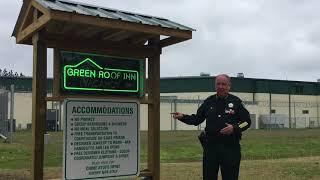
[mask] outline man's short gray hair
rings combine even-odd
[[[215,84],[216,82],[217,77],[222,76],[226,78],[227,78],[228,82],[228,83],[231,87],[231,78],[226,74],[220,74],[216,76],[215,79]]]

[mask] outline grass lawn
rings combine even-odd
[[[240,173],[240,180],[320,180],[320,156],[316,157],[290,158],[283,159],[267,160],[244,160],[241,162]],[[202,180],[202,175],[201,162],[190,162],[186,163],[161,163],[160,170],[161,176],[160,174],[161,180]],[[4,179],[8,180],[15,179],[31,179],[30,170],[19,169],[21,170],[0,170],[0,180]],[[62,167],[57,167],[55,168],[51,167],[44,169],[44,179],[60,179],[62,175]],[[143,163],[142,166],[146,166]]]
[[[281,130],[273,130],[269,131],[263,130],[250,130],[245,133],[241,142],[242,148],[241,179],[249,179],[252,177],[258,177],[262,179],[270,179],[270,174],[275,179],[294,179],[298,177],[297,179],[320,179],[320,168],[319,164],[320,158],[320,129],[285,129]],[[201,168],[202,150],[197,138],[198,131],[181,131],[171,132],[161,132],[161,147],[160,151],[161,155],[161,174],[162,178],[171,179],[183,179],[184,175],[188,179],[201,179]],[[22,131],[15,133],[13,144],[0,143],[0,178],[10,179],[12,173],[19,172],[22,177],[29,177],[30,171],[22,169],[30,169],[31,165],[31,131]],[[44,163],[46,168],[52,168],[47,172],[58,172],[53,174],[55,177],[61,173],[62,159],[62,141],[62,132],[51,133],[51,143],[45,146],[45,161]],[[147,132],[141,132],[141,159],[142,165],[146,162],[147,136]],[[49,173],[48,177],[52,177]]]

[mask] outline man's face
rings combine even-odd
[[[215,83],[217,95],[220,97],[224,97],[228,95],[230,89],[230,85],[227,77],[223,76],[217,76],[216,79]]]

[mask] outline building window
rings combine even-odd
[[[302,114],[309,114],[309,110],[302,110]]]
[[[276,112],[276,110],[275,109],[271,109],[270,113],[275,114]]]

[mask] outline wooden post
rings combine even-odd
[[[38,32],[32,37],[33,47],[33,68],[32,91],[32,151],[32,180],[43,180],[43,171],[44,149],[44,134],[45,130],[46,110],[46,102],[45,100],[47,92],[46,88],[47,80],[47,49],[45,43],[41,42],[42,32]],[[34,19],[38,18],[38,11],[34,9]]]
[[[60,87],[61,79],[60,58],[60,50],[56,48],[54,48],[53,51],[53,57],[54,55],[53,62],[53,97],[59,97],[60,95]]]
[[[148,64],[148,98],[152,103],[148,105],[148,169],[152,172],[153,180],[160,180],[160,52],[161,54],[160,47],[160,36],[149,40],[149,46],[156,47],[154,48],[159,48],[159,52],[154,54],[153,56],[149,57]]]

